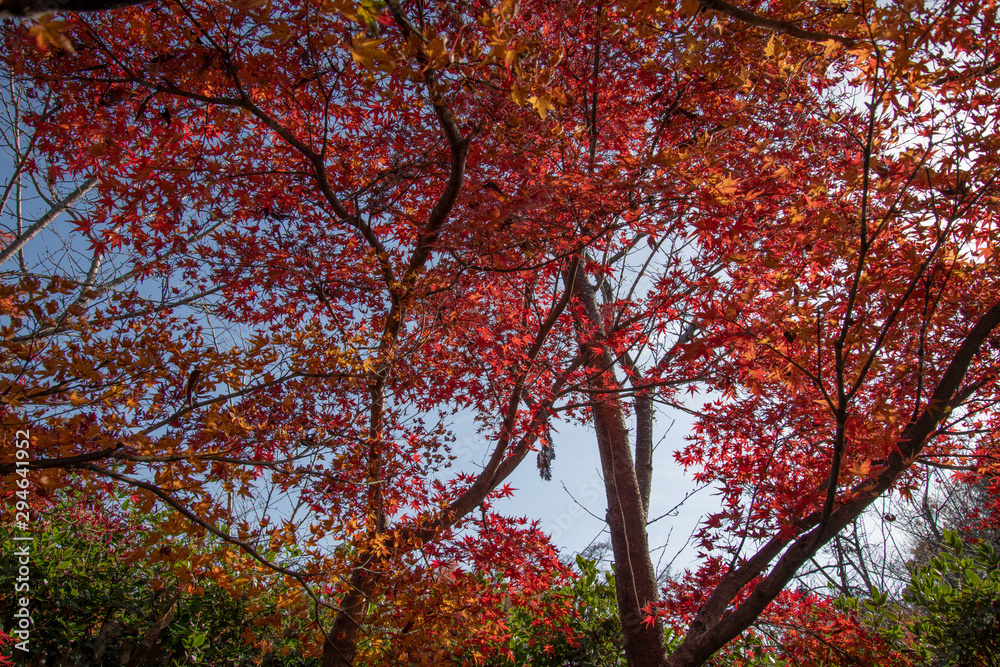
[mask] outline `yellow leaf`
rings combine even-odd
[[[320,11],[327,14],[339,13],[349,20],[356,21],[357,15],[355,4],[350,0],[324,0],[321,4]]]
[[[852,475],[863,478],[867,478],[871,472],[871,466],[872,462],[869,460],[864,460],[866,461],[854,462],[848,470]]]
[[[440,37],[437,37],[429,43],[424,46],[424,52],[430,60],[432,65],[436,67],[440,67],[446,65],[450,61],[450,57],[447,48],[445,40]]]
[[[542,119],[546,118],[548,111],[553,110],[555,107],[551,99],[548,95],[544,95],[540,96],[532,96],[527,99],[531,102],[532,106]]]
[[[505,65],[509,70],[512,65],[518,54],[517,50],[510,49],[505,51],[504,62],[505,60]]]
[[[38,18],[36,23],[30,27],[30,32],[35,38],[39,49],[43,50],[47,50],[49,46],[67,51],[71,53],[76,53],[69,39],[63,34],[70,28],[65,21],[51,20],[49,14]]]
[[[824,47],[824,57],[829,58],[843,48],[843,44],[837,40],[831,39],[819,43]]]
[[[527,88],[518,86],[513,86],[511,92],[511,99],[520,106],[522,106],[528,102],[528,93],[531,91]]]
[[[726,176],[716,184],[716,191],[723,196],[729,197],[733,195],[738,191],[739,185],[739,180],[730,177],[730,176]]]
[[[273,22],[270,26],[272,32],[263,38],[266,41],[281,43],[286,43],[292,38],[293,34],[291,26],[287,21],[280,20]]]
[[[375,62],[392,63],[393,59],[389,54],[378,48],[384,41],[384,39],[366,39],[360,36],[352,36],[351,52],[353,60],[359,65],[368,69],[375,67]]]
[[[772,34],[764,50],[764,55],[768,57],[773,57],[776,51],[775,40],[773,34]]]

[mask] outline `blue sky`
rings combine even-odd
[[[551,466],[552,479],[547,481],[540,478],[532,455],[526,459],[508,481],[518,491],[509,499],[499,501],[493,506],[501,513],[538,520],[542,529],[551,535],[552,541],[566,554],[578,552],[595,542],[609,541],[603,520],[606,502],[594,429],[563,422],[555,425],[558,433],[553,433],[556,457]],[[685,500],[685,496],[697,488],[690,475],[673,460],[673,451],[682,446],[691,425],[690,416],[665,414],[661,410],[654,425],[655,436],[659,444],[655,453],[649,518],[653,520],[683,502],[681,507],[651,524],[648,529],[653,562],[659,572],[673,561],[672,571],[676,572],[692,565],[697,551],[687,539],[706,513],[718,508],[718,501],[707,487]],[[471,438],[463,437],[460,429],[454,452],[471,451]]]

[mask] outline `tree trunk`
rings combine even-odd
[[[636,425],[635,465],[637,479],[644,512],[644,519],[648,518],[653,467],[652,461],[653,447],[653,428],[654,414],[652,398],[645,394],[639,394],[634,402]]]
[[[614,359],[605,347],[600,354],[591,354],[588,363],[591,373],[590,388],[596,391],[592,410],[607,497],[607,519],[616,567],[616,594],[622,625],[626,659],[629,667],[652,667],[661,664],[667,654],[662,622],[656,617],[652,623],[643,622],[648,615],[643,609],[658,601],[657,581],[650,557],[645,526],[646,512],[644,496],[637,477],[623,408],[617,393],[621,388],[614,374]],[[589,331],[604,335],[594,289],[582,269],[576,276],[576,295],[584,306],[583,313],[577,315],[577,326],[582,350],[594,349],[601,341],[588,339]]]
[[[153,626],[147,633],[130,657],[125,667],[138,667],[151,651],[156,642],[159,635],[172,621],[175,613],[175,605],[180,598],[182,593],[182,589],[179,585],[177,590],[167,603],[164,609]]]
[[[107,613],[99,631],[94,651],[94,656],[91,663],[94,667],[98,667],[102,664],[103,658],[107,648],[108,635],[117,628],[118,622],[113,619],[115,608],[110,608]]]
[[[337,613],[332,630],[327,634],[322,657],[322,667],[353,667],[357,651],[357,642],[360,626],[366,612],[372,585],[367,566],[358,566],[353,571],[350,582],[351,589],[341,602],[341,611]]]

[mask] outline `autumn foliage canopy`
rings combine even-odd
[[[795,1],[772,3],[592,1],[165,0],[110,11],[45,15],[1,27],[11,133],[21,137],[4,196],[0,379],[4,430],[30,430],[32,492],[43,497],[69,489],[109,501],[123,497],[164,519],[127,557],[175,562],[179,570],[239,591],[268,576],[287,583],[286,613],[312,618],[310,646],[325,664],[438,664],[456,655],[479,656],[507,632],[504,610],[521,603],[557,620],[567,606],[539,595],[568,574],[537,525],[493,511],[512,471],[527,459],[546,472],[565,420],[592,425],[602,462],[625,654],[629,665],[699,665],[758,621],[787,626],[803,656],[815,650],[812,631],[840,634],[871,654],[872,640],[822,602],[783,592],[803,563],[883,494],[912,494],[928,465],[959,465],[979,477],[996,476],[1000,295],[998,208],[996,7],[979,3]],[[660,591],[645,534],[653,477],[652,423],[660,405],[697,412],[694,431],[661,466],[681,466],[721,491],[722,507],[699,530],[703,567]],[[18,488],[7,436],[0,462],[7,494]],[[474,423],[476,446],[457,448],[454,424]],[[813,611],[812,630],[789,626]],[[665,623],[680,637],[668,651]]]

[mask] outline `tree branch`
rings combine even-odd
[[[0,19],[12,17],[33,17],[52,12],[89,12],[113,10],[145,3],[150,0],[0,0]]]
[[[723,0],[698,0],[699,4],[707,8],[718,12],[743,23],[811,42],[822,42],[833,41],[848,47],[855,45],[858,40],[828,33],[818,32],[802,29],[793,23],[764,17],[742,9]]]

